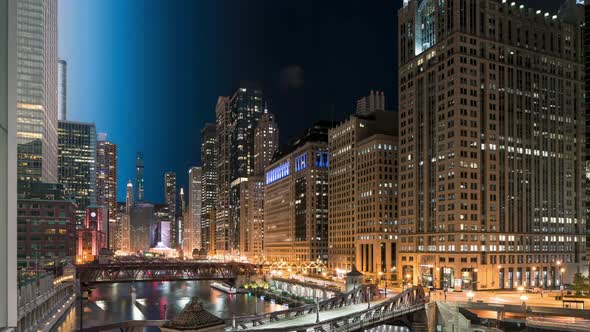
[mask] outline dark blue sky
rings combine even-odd
[[[313,0],[193,0],[59,0],[59,55],[68,62],[68,120],[96,122],[98,132],[105,132],[119,148],[119,200],[123,200],[126,180],[134,180],[134,160],[136,151],[143,151],[145,156],[146,192],[147,201],[163,202],[164,171],[176,171],[180,186],[186,187],[188,167],[200,164],[200,131],[204,123],[214,121],[214,106],[218,95],[228,95],[242,79],[261,83],[278,121],[282,144],[300,133],[316,119],[339,120],[354,111],[355,100],[373,89],[385,90],[387,107],[395,110],[397,95],[396,13],[402,0],[325,1]],[[520,2],[545,7],[557,6],[558,0],[532,1]],[[302,83],[285,85],[285,81]]]

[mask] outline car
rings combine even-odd
[[[540,293],[541,291],[542,290],[538,287],[534,287],[530,288],[527,288],[526,291],[528,293]]]

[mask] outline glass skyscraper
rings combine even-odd
[[[96,131],[95,124],[67,121],[59,121],[59,182],[63,184],[67,195],[75,200],[77,204],[76,212],[79,223],[84,219],[87,207],[96,204],[96,158],[97,154]]]
[[[17,137],[18,180],[56,182],[58,178],[58,157],[57,88],[57,0],[23,0],[17,2]]]

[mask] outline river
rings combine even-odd
[[[218,317],[231,319],[232,315],[246,315],[264,311],[268,312],[283,309],[283,306],[260,300],[247,294],[238,294],[231,295],[211,288],[209,281],[177,281],[173,282],[137,282],[133,285],[137,288],[134,295],[131,291],[131,283],[98,284],[84,304],[84,327],[100,325],[129,320],[155,320],[170,319],[180,312],[189,301],[191,297],[198,297],[202,302],[205,309]],[[79,302],[76,302],[51,331],[66,332],[72,331],[79,327]]]

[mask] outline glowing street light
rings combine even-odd
[[[527,296],[524,294],[523,293],[520,297],[520,299],[522,302],[523,307],[526,309],[526,301],[528,300],[528,296]]]
[[[469,301],[469,302],[473,302],[472,301],[475,295],[472,291],[470,291],[466,294]]]

